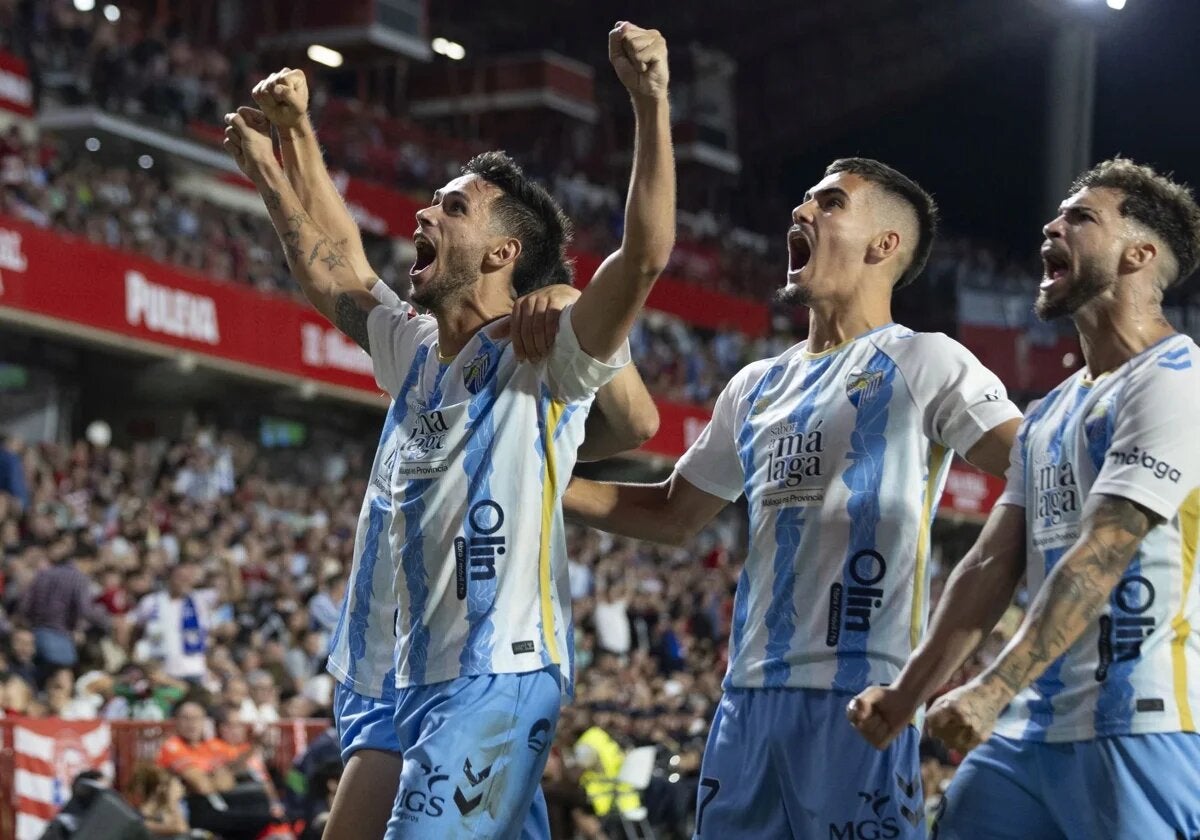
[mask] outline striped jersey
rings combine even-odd
[[[1071,741],[1137,733],[1196,731],[1195,715],[1200,713],[1200,590],[1195,567],[1200,511],[1200,446],[1196,440],[1195,419],[1200,416],[1200,348],[1187,336],[1173,335],[1094,381],[1080,370],[1030,410],[1014,447],[1006,489],[999,502],[1024,507],[1027,526],[1027,584],[1033,594],[1080,536],[1081,511],[1088,494],[1099,493],[1129,499],[1164,519],[1145,536],[1101,615],[1080,639],[1007,707],[994,730],[1003,736],[1038,741]]]
[[[808,353],[803,342],[774,358],[753,363],[738,373],[718,398],[710,424],[676,466],[679,474],[701,490],[731,501],[745,493],[749,507],[750,547],[736,590],[726,688],[794,687],[856,692],[870,684],[892,682],[925,629],[928,608],[930,524],[950,465],[949,449],[965,454],[988,430],[1019,415],[999,380],[959,344],[942,334],[918,333],[891,323],[823,353]]]
[[[391,517],[388,533],[395,603],[395,686],[427,685],[470,675],[529,672],[557,664],[569,692],[573,659],[571,609],[561,497],[572,471],[594,394],[628,362],[628,348],[607,363],[590,358],[580,347],[571,322],[572,306],[562,312],[557,338],[548,359],[538,364],[518,362],[507,339],[493,338],[500,321],[479,330],[452,361],[439,358],[436,320],[404,308],[375,307],[367,321],[376,380],[394,399],[385,422],[384,437],[397,441],[383,467],[390,479]]]
[[[340,683],[361,695],[378,699],[394,696],[395,618],[397,605],[393,590],[393,573],[388,534],[391,522],[391,478],[387,467],[393,460],[398,441],[397,427],[385,423],[374,458],[356,529],[352,563],[338,621],[331,639],[327,671]],[[413,311],[381,281],[376,281],[371,293],[382,303],[407,313]]]

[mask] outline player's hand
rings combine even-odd
[[[912,700],[896,691],[894,687],[870,686],[851,700],[847,707],[847,717],[856,730],[870,743],[878,749],[885,749],[909,724],[915,715],[916,707]]]
[[[262,172],[271,166],[277,165],[274,148],[270,132],[270,124],[265,115],[259,110],[243,106],[238,108],[235,113],[226,114],[225,119],[226,126],[223,146],[236,162],[243,173],[253,181],[257,181]]]
[[[515,355],[519,361],[539,362],[548,356],[556,338],[562,311],[576,301],[581,295],[580,291],[571,286],[560,283],[544,287],[515,300],[511,318],[496,333],[497,338],[511,337]]]
[[[309,96],[306,77],[302,70],[285,67],[260,81],[253,89],[252,95],[255,102],[273,125],[281,129],[293,128],[301,123],[307,115]]]
[[[610,60],[621,82],[635,98],[660,99],[667,97],[669,77],[667,43],[658,30],[647,30],[625,21],[620,21],[608,35],[608,50]]]
[[[929,731],[952,748],[964,752],[969,751],[985,741],[990,737],[999,713],[1008,702],[1008,698],[983,683],[972,681],[943,695],[932,707],[926,720]]]

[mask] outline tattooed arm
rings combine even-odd
[[[344,333],[369,352],[367,315],[380,302],[371,294],[371,285],[357,274],[336,238],[309,216],[276,159],[269,131],[269,124],[262,112],[241,107],[236,114],[226,115],[227,128],[224,145],[258,189],[283,248],[289,268],[312,305]]]
[[[1145,535],[1163,519],[1138,504],[1117,496],[1097,494],[1088,497],[1083,513],[1082,534],[1042,584],[1018,632],[996,661],[970,683],[948,694],[935,705],[929,716],[930,729],[956,747],[967,750],[987,738],[1000,711],[1021,691],[1031,684],[1081,637],[1103,609]]]
[[[284,68],[256,85],[253,91],[254,99],[277,132],[284,172],[306,211],[321,228],[329,233],[357,275],[367,281],[368,288],[376,281],[377,275],[368,263],[358,226],[339,193],[326,167],[314,128],[307,114],[309,99],[306,77],[303,71]]]

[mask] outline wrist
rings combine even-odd
[[[656,94],[630,93],[635,112],[641,115],[656,115],[667,110],[669,105],[668,91],[664,89],[661,93]]]
[[[295,125],[285,126],[276,126],[277,132],[281,143],[292,143],[306,139],[315,133],[307,114],[304,114],[301,118]]]
[[[973,687],[991,700],[994,706],[998,709],[1008,705],[1016,695],[1016,691],[992,669],[986,669],[968,684]]]

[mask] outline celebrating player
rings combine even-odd
[[[749,501],[751,545],[737,588],[725,691],[710,732],[698,795],[698,837],[796,837],[923,836],[917,729],[910,727],[885,754],[870,749],[841,718],[848,699],[871,683],[890,682],[924,630],[929,584],[929,529],[949,464],[949,449],[994,474],[1003,474],[1019,415],[998,380],[957,343],[941,334],[918,334],[891,322],[891,292],[919,275],[931,249],[935,223],[934,201],[911,179],[874,160],[847,159],[834,162],[792,214],[786,299],[810,306],[809,338],[777,357],[753,363],[737,374],[718,398],[710,424],[662,485],[623,485],[573,480],[564,503],[569,513],[596,527],[643,539],[683,543],[743,492]]]
[[[989,634],[1025,574],[1034,599],[1018,632],[995,662],[972,681],[940,698],[929,714],[930,729],[956,748],[972,749],[945,796],[938,838],[1061,838],[1194,837],[1200,834],[1200,743],[1194,715],[1200,706],[1200,596],[1195,565],[1200,516],[1200,451],[1193,428],[1200,411],[1200,348],[1166,322],[1161,306],[1164,291],[1192,273],[1200,260],[1200,211],[1187,189],[1143,166],[1118,158],[1103,163],[1078,178],[1057,217],[1044,228],[1044,273],[1035,308],[1042,319],[1070,316],[1079,330],[1086,365],[1032,408],[1018,435],[1005,491],[975,545],[951,575],[928,636],[890,688],[870,688],[859,699],[858,726],[871,741],[882,746]]]
[[[401,756],[393,722],[395,690],[395,616],[397,608],[387,534],[393,516],[387,467],[399,442],[394,424],[389,437],[380,440],[360,515],[348,585],[327,668],[336,681],[335,716],[346,766],[325,831],[326,840],[383,836],[401,771]],[[363,253],[358,229],[327,173],[308,113],[307,81],[302,71],[285,68],[257,84],[253,96],[279,135],[285,173],[309,215],[345,243],[347,260],[375,286],[371,289],[382,302],[395,307],[401,303],[381,281],[376,281]],[[599,390],[586,422],[585,439],[579,451],[580,460],[594,460],[636,447],[655,434],[658,413],[634,366],[629,364]],[[564,303],[573,303],[580,293],[560,282],[531,292],[516,301],[509,323],[518,357],[538,359],[552,342]]]
[[[622,247],[605,261],[577,302],[562,311],[555,343],[545,362],[519,365],[501,319],[513,310],[513,297],[548,283],[570,281],[563,250],[568,224],[551,198],[502,153],[480,155],[434,196],[434,205],[418,213],[412,298],[434,314],[420,317],[406,307],[381,307],[335,235],[309,216],[277,163],[256,111],[228,116],[227,146],[262,194],[293,270],[313,304],[371,353],[377,379],[394,399],[382,437],[398,436],[396,450],[382,466],[391,500],[390,545],[397,599],[395,732],[404,763],[388,829],[388,837],[516,836],[534,799],[564,691],[570,691],[570,613],[560,501],[593,396],[627,360],[626,337],[672,247],[674,234],[674,170],[670,146],[665,43],[659,34],[622,22],[609,36],[610,60],[632,97],[637,123],[636,151]],[[386,514],[368,515],[377,540]],[[548,832],[543,813],[535,832]]]

